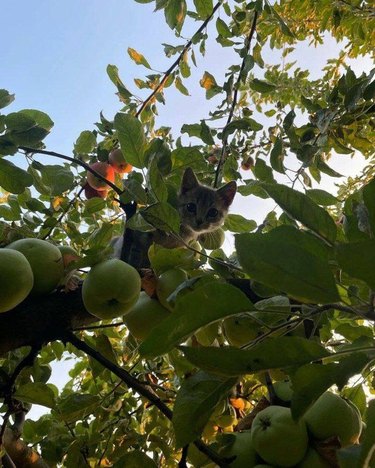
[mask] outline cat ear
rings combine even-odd
[[[195,175],[193,170],[189,167],[187,167],[183,175],[181,186],[181,191],[180,189],[181,194],[183,194],[195,188],[200,185],[198,180]]]
[[[218,188],[217,192],[224,202],[227,208],[232,204],[235,195],[237,190],[237,186],[235,181],[231,181],[219,189]]]

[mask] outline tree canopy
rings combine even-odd
[[[119,111],[110,118],[101,114],[94,128],[81,132],[69,155],[56,153],[43,142],[55,124],[44,111],[33,109],[10,111],[17,90],[0,90],[0,253],[21,238],[42,239],[60,248],[65,274],[49,293],[32,293],[0,315],[1,462],[5,467],[88,466],[234,466],[239,453],[233,448],[235,435],[250,429],[255,416],[270,404],[290,407],[294,420],[301,420],[322,394],[331,388],[356,406],[365,425],[359,440],[345,448],[339,436],[309,442],[326,466],[371,467],[375,462],[375,406],[373,402],[375,350],[374,324],[375,196],[374,165],[375,127],[375,70],[355,74],[350,63],[362,57],[372,60],[375,48],[375,10],[370,0],[292,0],[270,1],[155,0],[155,8],[176,34],[175,44],[162,44],[171,66],[164,72],[152,70],[149,57],[130,47],[127,53],[145,72],[132,83],[123,82],[116,65],[110,64],[106,70],[119,98]],[[261,223],[235,213],[228,214],[222,229],[235,236],[235,250],[229,253],[213,240],[170,249],[154,243],[147,252],[150,268],[140,270],[143,292],[134,308],[113,318],[92,315],[82,297],[82,284],[95,267],[110,259],[114,236],[124,236],[121,258],[127,260],[135,231],[147,233],[157,229],[179,238],[178,193],[183,173],[190,166],[202,183],[214,188],[235,180],[244,204],[250,207],[253,196],[276,204]],[[200,85],[213,105],[210,115],[195,123],[184,123],[179,135],[158,124],[158,109],[166,104],[172,88],[189,97],[187,82],[200,54]],[[294,51],[301,46],[307,51],[326,41],[337,41],[342,51],[314,78],[294,60]],[[205,44],[212,40],[235,51],[238,59],[226,71],[223,83],[204,67]],[[356,158],[360,153],[369,161],[362,174],[345,181],[330,165],[331,155]],[[60,390],[48,382],[54,361],[74,356],[69,382]],[[26,417],[32,403],[45,406],[51,411],[34,422]],[[340,184],[337,194],[318,188],[323,174]],[[278,383],[288,380],[292,392],[287,402],[277,393]],[[266,63],[267,51],[282,50],[282,64]],[[112,153],[119,148],[128,165],[119,169]],[[184,38],[186,23],[197,28],[189,39]],[[0,264],[0,281],[6,285],[5,266]],[[23,156],[26,165],[14,164],[16,155]],[[116,277],[103,279],[104,285],[117,282]],[[50,278],[51,270],[40,273]]]

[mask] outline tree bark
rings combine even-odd
[[[23,346],[38,345],[46,343],[50,341],[61,339],[65,332],[79,327],[83,327],[100,320],[87,312],[84,306],[81,295],[81,287],[67,293],[59,291],[53,293],[46,296],[36,297],[30,296],[13,310],[0,314],[0,357],[7,352]]]

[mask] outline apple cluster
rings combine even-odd
[[[269,406],[256,414],[250,430],[239,433],[226,434],[221,450],[221,455],[228,457],[236,457],[230,466],[234,468],[278,467],[317,468],[329,468],[330,464],[318,451],[327,442],[337,440],[341,447],[345,448],[358,442],[363,426],[359,410],[353,403],[332,392],[328,391],[321,395],[300,420],[297,421],[293,419],[290,408],[276,405]],[[288,395],[284,391],[284,397]]]
[[[108,162],[100,162],[100,161],[90,164],[90,168],[94,170],[108,181],[112,183],[115,181],[115,173],[121,174],[128,173],[133,169],[132,165],[127,162],[120,148],[116,148],[109,153]],[[87,171],[86,179],[87,179],[85,186],[84,184],[85,195],[88,200],[95,197],[106,198],[110,187],[105,181],[89,171]]]
[[[64,256],[62,252],[59,248],[47,241],[34,238],[25,238],[13,242],[5,248],[0,249],[0,312],[6,312],[14,308],[19,304],[30,294],[37,296],[47,294],[53,291],[60,282],[64,275]]]

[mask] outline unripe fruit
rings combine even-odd
[[[232,434],[224,435],[222,439],[226,445],[219,450],[220,456],[227,458],[237,457],[230,463],[230,468],[253,468],[257,462],[257,455],[251,440],[251,431],[245,431],[243,432],[237,432]]]
[[[251,437],[252,443],[257,453],[268,463],[283,467],[290,467],[295,465],[302,460],[306,452],[308,445],[308,436],[306,426],[303,420],[297,422],[293,420],[290,409],[283,407],[274,405],[266,408],[258,413],[254,419],[251,430]]]
[[[0,251],[0,312],[5,312],[14,308],[26,298],[32,289],[34,279],[31,267],[25,256],[21,252],[3,247]]]
[[[18,240],[8,245],[7,247],[21,252],[27,259],[33,272],[34,282],[31,292],[32,294],[39,295],[48,294],[56,288],[63,276],[64,270],[62,255],[58,247],[44,240],[32,238],[27,238],[25,239]]]
[[[156,290],[156,294],[160,303],[166,308],[171,311],[173,310],[173,305],[167,300],[169,296],[173,293],[180,284],[187,280],[188,276],[184,270],[178,268],[174,268],[166,271],[160,275],[157,281]]]
[[[203,248],[210,250],[215,250],[220,248],[223,244],[225,240],[225,233],[223,229],[219,228],[215,230],[214,231],[202,234],[199,237],[199,241]]]
[[[164,319],[170,315],[170,312],[166,309],[155,299],[151,299],[146,293],[142,291],[137,302],[123,318],[126,325],[131,334],[138,340],[143,341],[154,327],[160,323]]]
[[[111,152],[108,159],[111,166],[114,168],[115,172],[122,174],[131,172],[133,168],[132,165],[127,162],[125,158],[121,149],[117,148],[112,151]]]
[[[325,440],[334,436],[338,437],[342,447],[354,444],[359,438],[362,428],[362,422],[357,408],[350,402],[331,392],[324,392],[318,399],[309,410],[305,413],[304,418],[309,431],[313,437],[319,440]]]
[[[114,170],[112,166],[104,162],[97,162],[90,165],[90,169],[91,168],[101,175],[107,180],[113,183],[115,179],[115,174]],[[87,181],[90,186],[94,189],[98,191],[104,191],[102,190],[108,191],[110,187],[108,185],[105,181],[101,179],[92,173],[87,170]]]
[[[118,259],[110,259],[93,266],[84,281],[82,288],[82,296],[85,307],[92,315],[102,319],[111,319],[122,315],[130,310],[137,301],[141,290],[141,280],[138,271],[130,265]]]
[[[257,337],[260,329],[259,325],[249,316],[245,314],[231,317],[224,320],[222,325],[224,334],[230,345],[240,347],[249,343]]]

